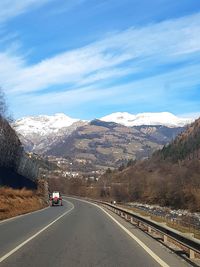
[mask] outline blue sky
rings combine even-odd
[[[0,85],[5,91],[10,108],[15,118],[32,115],[45,114],[64,113],[70,116],[85,119],[97,118],[118,111],[124,111],[132,113],[168,111],[180,116],[200,116],[200,1],[194,0],[183,0],[179,1],[169,0],[97,0],[1,0],[0,5]]]

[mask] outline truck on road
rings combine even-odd
[[[63,205],[62,201],[62,197],[60,193],[61,192],[55,191],[53,193],[52,191],[52,195],[51,193],[49,198],[50,206],[58,206],[56,205],[61,206]]]

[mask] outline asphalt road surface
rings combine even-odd
[[[122,267],[130,266],[133,267],[143,267],[172,266],[176,267],[189,266],[173,255],[164,248],[156,249],[157,242],[152,239],[150,242],[156,242],[154,253],[164,255],[164,264],[161,264],[130,236],[115,222],[104,212],[96,206],[79,200],[69,198],[64,201],[64,206],[50,207],[43,210],[3,222],[0,222],[0,267],[74,267],[78,266],[85,267],[105,266]],[[169,253],[169,264],[165,261]]]

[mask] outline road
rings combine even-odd
[[[52,207],[30,214],[0,223],[0,267],[44,267],[48,266],[57,267],[89,267],[100,266],[104,267],[108,266],[119,267],[133,266],[138,267],[156,267],[160,266],[159,262],[131,237],[103,211],[94,205],[75,199],[70,198],[64,201],[64,207]],[[159,253],[158,258],[164,257],[164,262],[163,266],[188,266],[186,263],[180,260],[151,238],[147,242],[154,242],[148,244],[155,253]],[[142,233],[141,239],[145,242],[146,236]]]

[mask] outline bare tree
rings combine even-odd
[[[4,118],[5,119],[9,122],[13,122],[13,119],[11,115],[8,111],[8,106],[7,106],[5,94],[2,88],[0,86],[0,118]]]
[[[7,111],[7,107],[5,99],[5,95],[1,87],[0,89],[0,116],[2,117],[6,117]]]

